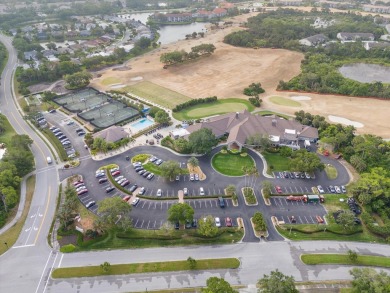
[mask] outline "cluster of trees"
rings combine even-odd
[[[324,170],[325,166],[321,161],[319,157],[315,153],[309,152],[304,149],[300,149],[291,153],[291,157],[289,161],[289,165],[291,169],[301,172],[313,172],[316,170]]]
[[[244,89],[243,93],[248,96],[251,96],[251,98],[249,98],[250,103],[255,106],[258,107],[262,106],[261,105],[262,100],[259,98],[259,94],[264,93],[265,91],[261,86],[261,84],[259,83],[253,83],[248,86],[249,87],[244,88]]]
[[[0,228],[6,223],[10,210],[10,209],[14,208],[19,201],[20,196],[19,191],[21,178],[33,170],[34,166],[34,159],[30,149],[32,141],[27,135],[14,135],[6,146],[7,149],[0,163]],[[6,131],[7,131],[4,127],[5,123],[7,123],[5,116],[0,115],[0,135]]]
[[[108,142],[102,138],[98,137],[94,138],[93,137],[91,133],[87,133],[85,136],[85,142],[88,147],[92,149],[90,150],[95,153],[96,152],[102,152],[106,154],[108,151],[112,150],[117,149],[128,144],[131,140],[131,138],[127,137],[120,140],[121,141],[113,142]]]
[[[88,86],[93,76],[92,75],[92,74],[86,71],[80,71],[82,72],[78,72],[71,74],[65,75],[64,78],[66,82],[66,87],[69,89],[78,89]]]
[[[194,214],[194,210],[193,209],[189,204],[185,203],[176,203],[171,206],[168,210],[168,221],[172,222],[173,223],[179,223],[184,225],[186,221],[192,222]]]
[[[64,202],[62,203],[57,213],[57,218],[59,219],[60,225],[60,229],[63,231],[67,231],[71,228],[73,228],[72,224],[73,224],[75,217],[77,214],[77,209],[79,201],[75,188],[67,186],[64,192],[65,198]]]
[[[131,210],[133,206],[130,205],[120,197],[115,196],[106,198],[99,202],[98,211],[99,217],[94,223],[95,229],[101,231],[106,231],[115,227],[120,229],[123,231],[128,231],[132,226],[132,221],[130,215]]]
[[[212,96],[212,97],[193,99],[192,99],[186,102],[176,105],[172,110],[173,112],[177,112],[192,106],[199,104],[204,104],[216,102],[218,98],[216,96]]]
[[[212,44],[202,44],[191,48],[191,52],[187,52],[183,50],[181,51],[177,51],[169,52],[161,54],[160,59],[161,62],[166,66],[184,62],[184,61],[196,59],[204,55],[208,55],[213,53],[216,49],[214,45]]]
[[[262,232],[267,230],[267,225],[265,220],[262,214],[263,213],[257,212],[256,211],[252,218],[252,221],[254,225],[254,229],[259,232],[261,231]]]
[[[7,58],[8,53],[6,49],[6,48],[3,43],[0,43],[0,71],[2,71],[2,70],[5,65]]]

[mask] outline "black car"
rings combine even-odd
[[[289,171],[289,175],[291,179],[295,179],[295,177],[294,173],[290,172]]]
[[[137,172],[139,173],[137,174],[142,175],[146,172],[148,171],[145,170],[141,170]]]
[[[176,222],[174,226],[175,229],[178,230],[179,230],[180,226],[180,223],[178,222]]]
[[[195,228],[197,227],[197,219],[193,219],[192,223],[192,227]]]
[[[134,192],[137,188],[138,186],[139,185],[136,184],[132,185],[129,189],[130,192]]]
[[[53,109],[48,112],[50,113],[55,113],[56,111],[57,110]]]
[[[285,178],[289,178],[289,172],[285,171],[284,170],[283,174]]]
[[[85,131],[81,128],[77,128],[79,129],[76,129],[76,133],[83,132]]]
[[[148,172],[147,170],[142,176],[145,178],[150,174],[149,170]]]
[[[135,168],[136,173],[137,172],[141,170],[143,170],[145,169],[141,166],[139,166]]]
[[[111,186],[110,186],[106,188],[106,192],[109,193],[113,191],[114,189],[115,191],[115,187]]]

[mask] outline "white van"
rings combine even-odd
[[[50,164],[52,163],[52,161],[51,157],[47,157],[47,163]]]

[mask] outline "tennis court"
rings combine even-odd
[[[89,109],[93,109],[105,103],[110,100],[110,97],[92,88],[87,88],[79,91],[70,93],[55,99],[53,101],[62,106],[69,111],[74,112],[81,112]]]
[[[139,111],[136,109],[127,106],[120,102],[114,101],[110,101],[110,102],[100,106],[97,106],[93,109],[78,114],[79,117],[87,121],[88,121],[96,127],[105,128],[121,122],[130,119],[139,115]]]

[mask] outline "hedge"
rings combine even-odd
[[[195,105],[199,104],[203,104],[212,103],[217,101],[217,97],[215,96],[211,96],[213,97],[201,98],[197,99],[193,99],[178,105],[172,109],[173,112],[177,112]]]
[[[369,231],[375,234],[386,238],[390,236],[390,225],[382,225],[384,226],[375,225],[375,223],[373,219],[368,212],[363,212],[361,216],[362,219]]]

